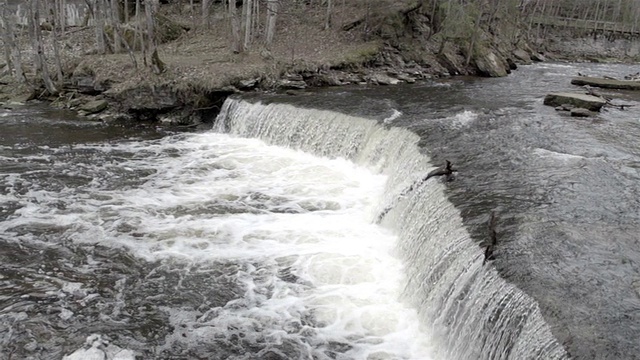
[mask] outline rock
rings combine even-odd
[[[484,76],[493,77],[503,77],[507,75],[507,70],[503,64],[503,63],[493,51],[487,50],[484,54],[478,55],[475,59],[476,66],[480,74]]]
[[[532,60],[529,54],[524,50],[520,49],[517,49],[513,51],[513,56],[521,63],[527,65],[532,64]]]
[[[292,81],[302,81],[304,80],[302,75],[298,74],[286,74],[284,78],[287,80]]]
[[[576,77],[571,80],[571,84],[581,86],[587,85],[597,87],[611,89],[638,90],[640,90],[640,82],[636,81],[626,80],[622,80],[608,79],[589,77]]]
[[[236,87],[241,90],[249,90],[254,89],[257,85],[259,81],[258,79],[250,79],[246,80],[241,80],[237,82]]]
[[[24,93],[16,96],[10,99],[9,103],[15,105],[20,105],[24,104],[29,101],[35,99],[36,95],[35,91],[29,91],[31,92]]]
[[[587,109],[583,108],[574,108],[570,110],[570,115],[573,117],[590,117],[593,113]]]
[[[506,60],[510,70],[517,70],[518,67],[516,63],[513,59],[509,58],[506,59]]]
[[[95,100],[84,104],[80,106],[80,110],[84,111],[87,114],[92,114],[100,112],[106,109],[109,103],[105,100]]]
[[[300,81],[281,79],[278,83],[278,87],[282,89],[304,89],[308,86],[307,85],[304,81]]]
[[[417,80],[413,77],[410,76],[406,74],[401,73],[397,75],[398,80],[404,81],[405,82],[411,84],[415,83]]]
[[[378,73],[371,75],[371,81],[372,81],[380,85],[395,85],[399,83],[399,80],[395,78],[389,76],[385,74]]]
[[[71,78],[69,83],[65,83],[64,88],[69,91],[76,91],[83,94],[92,95],[97,95],[107,90],[111,87],[111,83],[109,80],[99,81],[95,80],[94,76],[90,75],[82,74],[74,74]]]
[[[565,106],[568,104],[575,107],[587,109],[591,111],[598,111],[607,103],[604,99],[594,96],[577,93],[571,93],[562,92],[558,93],[549,93],[544,99],[544,105],[553,106]]]
[[[453,51],[447,48],[437,58],[438,63],[448,72],[448,75],[465,75],[463,69],[463,65],[464,59],[460,56],[454,53]]]
[[[111,99],[111,103],[115,104],[125,112],[134,111],[134,112],[161,111],[178,107],[182,104],[176,92],[168,85],[140,85],[135,87],[119,91],[110,90],[104,94]]]
[[[531,58],[533,61],[540,62],[546,61],[546,58],[543,54],[539,53],[536,52],[531,55]]]
[[[307,77],[307,81],[310,86],[318,87],[329,86],[337,86],[346,85],[339,78],[337,74],[333,73],[321,73],[317,74],[309,74]]]

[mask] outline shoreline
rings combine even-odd
[[[161,7],[159,35],[165,40],[158,47],[159,58],[165,70],[158,75],[146,63],[144,52],[138,51],[101,55],[96,53],[93,29],[89,26],[69,28],[58,42],[62,50],[64,78],[55,82],[60,92],[55,95],[47,94],[41,80],[33,73],[26,73],[30,83],[20,84],[9,75],[0,62],[0,106],[12,108],[36,98],[49,103],[53,108],[70,110],[90,120],[130,125],[146,122],[171,126],[195,126],[205,122],[217,113],[227,97],[233,94],[260,92],[283,92],[293,96],[308,89],[350,85],[379,85],[383,86],[433,80],[454,76],[505,77],[519,66],[547,60],[565,62],[602,62],[606,60],[633,61],[636,57],[623,57],[620,51],[612,51],[596,59],[585,44],[587,39],[576,38],[571,46],[563,46],[563,39],[575,39],[575,34],[558,31],[547,34],[550,45],[539,43],[540,39],[529,39],[530,34],[516,21],[504,19],[486,29],[479,27],[470,45],[456,40],[444,30],[435,33],[429,20],[430,12],[409,2],[399,2],[394,8],[374,15],[380,17],[370,30],[361,24],[364,9],[349,5],[335,14],[335,27],[322,29],[325,13],[321,8],[305,9],[305,21],[300,21],[299,14],[283,14],[279,19],[279,29],[274,43],[268,46],[256,40],[250,47],[237,54],[231,51],[228,18],[216,18],[208,29],[198,28],[193,17],[172,5]],[[45,34],[45,53],[51,56],[54,46],[53,34]],[[21,39],[23,59],[30,60],[33,53],[26,39]],[[366,35],[368,30],[375,31],[373,35]]]

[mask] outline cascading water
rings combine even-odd
[[[372,120],[349,116],[335,112],[297,108],[290,105],[253,103],[238,99],[228,99],[216,121],[217,130],[239,136],[259,138],[269,143],[332,158],[344,158],[388,176],[378,213],[383,215],[381,223],[400,236],[395,250],[404,263],[402,299],[417,310],[423,327],[436,340],[438,355],[452,359],[563,359],[568,357],[563,348],[552,335],[535,302],[520,290],[504,281],[491,266],[483,266],[483,253],[465,229],[458,212],[446,197],[443,184],[436,179],[420,182],[433,166],[417,146],[418,136],[405,129],[386,127]]]

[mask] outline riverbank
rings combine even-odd
[[[519,65],[545,59],[513,31],[508,32],[506,28],[517,29],[517,25],[505,22],[503,31],[479,31],[472,51],[455,39],[444,39],[441,33],[433,34],[428,10],[407,1],[399,1],[370,14],[356,4],[344,4],[337,7],[331,28],[323,29],[325,10],[320,7],[304,8],[304,17],[292,10],[279,16],[275,42],[268,48],[258,40],[242,53],[235,54],[231,49],[229,20],[223,16],[216,18],[207,30],[196,26],[198,20],[185,11],[174,6],[162,6],[161,12],[170,22],[172,37],[157,49],[166,71],[158,75],[145,65],[142,52],[95,55],[93,28],[73,28],[60,41],[64,72],[64,81],[60,93],[53,96],[45,92],[37,80],[28,86],[18,86],[6,73],[0,81],[0,102],[12,107],[35,98],[51,102],[53,106],[73,110],[89,118],[104,121],[150,121],[178,125],[194,125],[211,118],[227,96],[234,93],[254,91],[286,91],[291,94],[313,87],[365,84],[389,85],[414,82],[455,75],[505,76]],[[45,51],[51,55],[53,47],[51,36],[46,36]],[[24,48],[23,58],[30,59],[30,50]],[[34,79],[36,74],[27,74],[29,79]],[[364,17],[373,19],[363,24]]]

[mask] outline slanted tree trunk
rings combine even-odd
[[[40,6],[39,0],[29,0],[28,12],[30,33],[34,54],[34,63],[36,75],[41,77],[48,92],[53,95],[57,94],[58,92],[50,77],[42,43],[42,39],[40,27],[40,14],[39,10]]]
[[[269,46],[272,44],[275,35],[277,15],[278,13],[278,0],[267,0],[267,20],[266,45]]]

